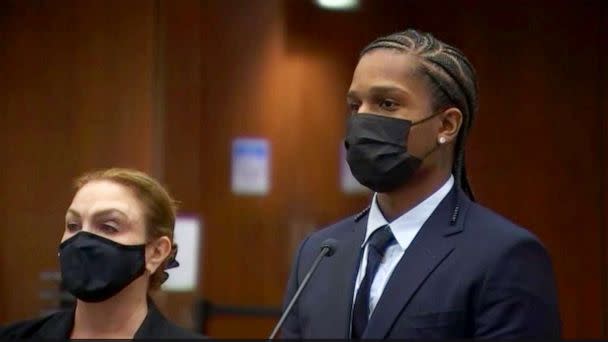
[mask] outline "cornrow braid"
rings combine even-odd
[[[472,65],[461,51],[437,39],[430,34],[411,29],[391,34],[377,39],[364,48],[361,53],[361,57],[373,49],[393,49],[416,57],[420,64],[418,72],[426,78],[429,83],[432,93],[432,106],[434,111],[456,107],[463,113],[463,122],[455,144],[454,159],[452,170],[455,177],[456,185],[462,189],[470,199],[474,201],[474,195],[467,176],[465,161],[465,142],[475,117],[478,107],[476,74]],[[458,206],[455,211],[456,215],[458,211]]]

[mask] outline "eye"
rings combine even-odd
[[[350,101],[347,103],[348,111],[348,112],[352,114],[357,113],[360,106],[360,103],[358,103],[354,101]]]
[[[102,223],[100,227],[103,232],[106,233],[110,234],[118,232],[118,227],[116,223],[114,222],[104,222],[106,223]]]
[[[382,101],[380,103],[380,107],[383,109],[388,111],[392,111],[396,110],[399,105],[397,102],[389,99],[382,99]]]
[[[71,232],[72,232],[76,231],[80,229],[80,225],[76,223],[67,223],[66,226],[67,230]]]

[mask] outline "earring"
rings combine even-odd
[[[444,144],[446,142],[446,138],[442,136],[438,139],[439,144]]]

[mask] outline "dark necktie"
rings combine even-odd
[[[370,289],[376,273],[383,258],[386,249],[395,238],[388,225],[386,225],[373,233],[369,240],[368,245],[367,263],[365,271],[365,275],[361,283],[356,296],[353,309],[352,322],[352,339],[360,339],[367,326],[369,315],[369,305]]]

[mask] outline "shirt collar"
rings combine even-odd
[[[368,217],[366,235],[362,247],[366,244],[370,236],[378,229],[386,225],[390,225],[390,228],[401,248],[406,249],[422,226],[453,187],[454,181],[453,174],[449,179],[435,192],[430,196],[410,210],[403,214],[392,222],[388,222],[382,213],[377,203],[377,193],[374,194]]]

